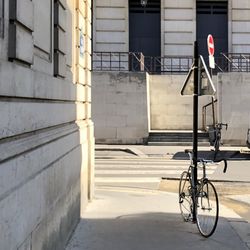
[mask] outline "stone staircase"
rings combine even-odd
[[[149,133],[148,141],[148,145],[192,145],[193,141],[193,135],[192,131],[171,131],[155,132],[155,131]],[[209,135],[207,132],[203,131],[199,131],[198,134],[198,145],[201,146],[209,146]]]

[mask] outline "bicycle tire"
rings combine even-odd
[[[186,171],[184,171],[181,175],[179,185],[179,202],[181,214],[185,222],[186,221],[190,221],[192,217],[192,210],[193,204],[191,195],[191,191],[190,173]]]
[[[219,213],[219,207],[218,196],[215,188],[213,184],[208,180],[204,180],[200,185],[197,192],[196,199],[196,205],[197,203],[196,209],[197,225],[198,229],[202,236],[206,237],[210,237],[214,232],[217,226],[218,219]]]

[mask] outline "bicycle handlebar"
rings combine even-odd
[[[227,123],[218,123],[214,126],[220,127],[218,128],[222,128],[222,126],[226,126],[225,127],[227,131],[228,125]]]
[[[224,166],[223,173],[226,173],[227,169],[227,161],[228,160],[224,159]]]
[[[226,159],[222,159],[217,161],[202,159],[198,159],[198,161],[205,163],[212,163],[224,161],[224,166],[223,173],[226,173],[227,169],[227,161]],[[193,151],[189,149],[185,149],[185,150],[184,152],[189,154],[190,161],[191,159],[192,161],[192,157]]]

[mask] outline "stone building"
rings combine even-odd
[[[249,94],[250,50],[250,1],[246,0],[93,0],[93,7],[93,103],[93,119],[95,123],[95,131],[96,141],[100,143],[146,143],[153,133],[176,130],[192,130],[192,99],[180,98],[180,90],[186,75],[192,64],[193,48],[194,41],[197,40],[199,45],[199,54],[203,55],[206,63],[208,63],[207,34],[213,34],[215,45],[215,67],[213,80],[217,90],[216,115],[214,122],[228,123],[229,127],[226,133],[223,131],[224,142],[234,145],[245,145],[247,132],[250,127]],[[207,110],[208,118],[202,115],[203,108],[210,102],[212,98],[200,97],[199,129],[204,130],[212,123],[211,104]]]
[[[208,0],[149,0],[145,1],[137,0],[94,0],[94,17],[93,50],[97,52],[101,51],[114,52],[127,52],[129,51],[142,52],[147,56],[193,56],[193,41],[197,39],[200,43],[200,49],[203,54],[206,49],[206,40],[204,46],[203,41],[209,33],[214,35],[216,47],[216,56],[221,52],[240,53],[250,53],[250,2],[247,0],[216,0],[212,1]]]
[[[0,113],[1,117],[0,128],[0,249],[4,250],[31,249],[37,250],[42,249],[50,250],[63,249],[68,238],[78,222],[81,213],[92,196],[93,188],[93,168],[94,148],[93,125],[91,117],[91,0],[8,0],[0,0]]]

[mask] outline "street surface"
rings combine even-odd
[[[167,191],[178,193],[178,180],[182,172],[187,169],[189,163],[188,158],[184,153],[184,147],[154,146],[115,146],[105,147],[101,145],[97,145],[96,152],[96,186],[130,187]],[[227,172],[223,174],[223,163],[219,163],[207,166],[207,177],[214,182],[221,202],[231,208],[250,223],[250,157],[249,150],[245,148],[233,148],[224,147],[220,154],[229,158]],[[206,146],[199,149],[201,158],[211,157],[212,152]],[[243,152],[242,154],[234,152]]]
[[[246,250],[250,250],[250,224],[246,222],[249,215],[250,185],[249,187],[250,173],[247,161],[230,161],[227,175],[222,173],[222,166],[215,164],[209,168],[207,173],[209,178],[214,180],[220,198],[220,216],[216,232],[209,238],[203,238],[199,233],[195,224],[183,222],[180,214],[178,200],[178,180],[180,173],[188,168],[188,161],[184,159],[172,159],[182,157],[183,148],[174,147],[120,146],[108,146],[96,145],[96,167],[95,171],[96,181],[96,188],[95,199],[90,203],[82,217],[80,222],[68,245],[67,250],[84,250],[88,249],[95,250],[168,250],[176,249],[180,250],[195,249]]]
[[[189,223],[185,223],[180,216],[178,202],[178,195],[173,193],[150,190],[112,187],[97,188],[94,202],[90,203],[70,241],[66,250],[161,250],[201,250],[199,249],[208,250],[216,249],[225,250],[250,250],[247,246],[247,237],[246,232],[249,232],[249,224],[241,221],[238,215],[225,208],[221,209],[221,216],[219,220],[217,228],[213,236],[205,239],[199,233],[196,224]],[[239,235],[235,228],[242,230]],[[242,234],[245,239],[241,238]]]

